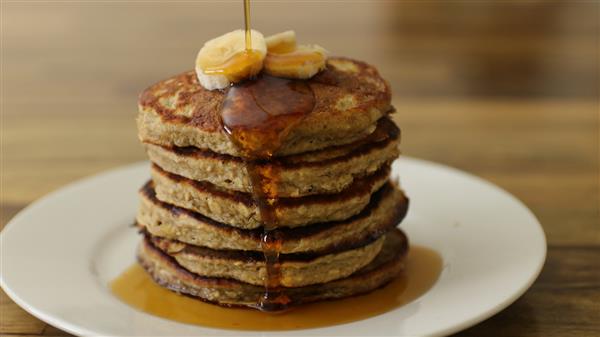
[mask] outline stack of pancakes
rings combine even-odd
[[[324,71],[307,81],[315,97],[314,110],[292,129],[273,158],[253,164],[272,167],[279,174],[274,182],[279,199],[275,207],[278,226],[272,233],[278,240],[280,271],[280,287],[293,304],[344,297],[367,292],[388,283],[401,270],[407,249],[407,239],[397,226],[407,212],[408,200],[397,186],[389,181],[390,165],[399,154],[400,131],[387,115],[392,112],[389,86],[371,65],[344,58],[331,58]],[[199,85],[194,72],[188,72],[150,86],[142,93],[139,103],[138,132],[152,162],[152,179],[140,190],[141,202],[137,222],[144,236],[138,252],[138,260],[156,282],[170,289],[223,305],[256,306],[263,294],[267,270],[261,244],[263,226],[246,161],[222,127],[220,111],[226,92],[205,90]]]

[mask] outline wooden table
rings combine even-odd
[[[357,57],[376,64],[394,88],[397,119],[403,130],[403,154],[444,163],[479,175],[510,191],[528,205],[543,224],[549,245],[547,262],[538,280],[526,294],[500,314],[456,336],[591,336],[600,334],[599,102],[598,2],[428,2],[389,2],[261,3],[253,4],[255,27],[268,34],[294,27],[301,41],[322,44],[335,54]],[[211,37],[242,26],[240,3],[152,2],[36,2],[2,1],[1,226],[25,205],[66,183],[106,169],[146,158],[136,139],[135,121],[137,93],[153,82],[189,68],[201,43]],[[7,336],[61,336],[67,334],[38,320],[23,311],[2,293],[0,311],[0,334]]]

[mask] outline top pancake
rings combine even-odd
[[[365,63],[345,58],[329,58],[326,69],[307,81],[315,96],[315,106],[312,112],[294,128],[283,142],[276,155],[290,155],[348,143],[358,140],[374,130],[376,121],[391,111],[391,94],[389,85],[378,73],[375,68]],[[218,153],[240,156],[239,152],[222,128],[220,112],[226,91],[213,90],[209,91],[200,86],[193,70],[158,83],[145,90],[139,98],[139,113],[137,121],[140,140],[147,142],[168,146],[192,146],[202,149],[208,149]]]

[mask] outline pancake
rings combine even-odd
[[[188,179],[165,171],[154,164],[151,169],[152,178],[155,188],[157,198],[162,201],[173,205],[192,210],[219,222],[243,229],[253,229],[262,226],[258,207],[250,194],[221,189],[212,184]],[[293,198],[279,198],[278,204],[274,206],[279,227],[296,227],[323,222],[344,220],[360,212],[369,203],[371,194],[385,184],[388,179],[390,166],[386,165],[371,175],[357,180],[341,193]]]
[[[218,250],[186,244],[178,241],[149,236],[150,241],[158,248],[176,260],[179,265],[192,272],[202,276],[228,278],[259,286],[264,284],[267,276],[266,265],[263,254],[258,252]],[[369,238],[355,247],[339,247],[339,250],[322,254],[300,254],[280,255],[279,259],[281,276],[279,280],[281,286],[290,287],[297,287],[327,282],[347,276],[371,262],[381,249],[385,235],[378,238]]]
[[[285,155],[301,153],[353,142],[373,132],[377,120],[391,112],[391,93],[389,85],[378,73],[375,68],[365,63],[345,58],[329,58],[326,69],[306,81],[315,95],[315,108],[290,132],[275,155]],[[189,71],[151,86],[141,94],[138,102],[139,114],[137,119],[138,135],[142,141],[160,145],[185,147],[191,146],[223,154],[241,156],[236,146],[230,141],[221,124],[220,111],[225,95],[225,91],[214,90],[210,91],[200,86],[194,71]]]
[[[196,297],[202,300],[226,306],[242,306],[257,307],[257,301],[264,295],[264,288],[228,278],[205,277],[191,272],[181,266],[171,257],[160,250],[148,240],[144,240],[138,249],[138,260],[143,267],[158,284],[177,292]],[[381,287],[393,279],[403,269],[403,261],[408,249],[408,243],[405,235],[397,229],[387,233],[382,249],[372,262],[348,277],[325,283],[300,287],[288,288],[282,288],[291,301],[291,305],[346,297],[365,293]]]
[[[281,242],[280,250],[282,254],[328,250],[341,245],[363,240],[367,237],[375,237],[399,224],[406,214],[408,207],[408,200],[404,195],[401,190],[389,182],[372,196],[369,203],[362,212],[346,220],[317,224],[290,229],[284,228],[275,230],[274,234]],[[139,191],[141,202],[137,217],[137,224],[152,235],[195,245],[215,249],[261,251],[261,237],[264,229],[245,230],[214,221],[198,213],[162,202],[157,199],[151,181]]]
[[[276,188],[280,197],[293,197],[317,194],[339,193],[353,183],[355,179],[371,174],[384,165],[394,160],[399,154],[399,131],[392,121],[384,117],[378,124],[378,129],[373,133],[380,135],[374,139],[361,140],[349,146],[342,146],[294,156],[283,157],[259,165],[275,167],[278,173]],[[252,184],[244,162],[241,158],[216,153],[191,147],[184,148],[146,143],[146,148],[149,159],[166,171],[194,180],[209,182],[221,188],[251,193]]]

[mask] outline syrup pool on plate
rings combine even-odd
[[[138,263],[132,266],[110,284],[112,292],[125,303],[141,311],[170,320],[207,327],[242,330],[288,330],[313,328],[329,326],[361,320],[396,309],[415,300],[428,291],[436,282],[441,272],[443,264],[441,256],[433,250],[419,246],[412,246],[407,255],[404,270],[399,276],[387,285],[368,294],[344,299],[302,305],[281,313],[267,313],[252,309],[222,307],[172,292],[156,284]]]

